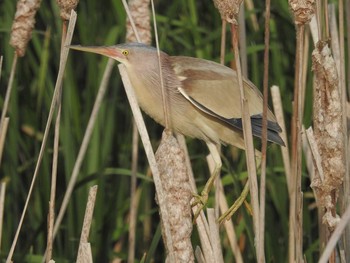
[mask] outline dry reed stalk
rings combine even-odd
[[[349,223],[350,219],[350,206],[348,206],[338,223],[329,240],[325,249],[322,254],[320,258],[319,263],[327,263],[331,256],[337,244],[339,239],[340,239],[342,234],[343,234],[345,229]]]
[[[67,187],[55,224],[54,229],[53,236],[55,237],[58,231],[60,225],[64,216],[66,210],[76,182],[86,152],[93,130],[102,101],[104,96],[107,89],[107,85],[111,74],[114,63],[114,59],[109,59],[104,72],[99,88],[94,104],[84,135],[78,154],[77,158],[74,165],[70,180]]]
[[[233,254],[235,258],[235,262],[239,263],[243,263],[243,258],[241,252],[237,243],[237,239],[234,227],[232,220],[227,220],[223,223],[227,234],[231,248]],[[224,190],[221,181],[219,181],[219,190],[220,196],[219,201],[220,201],[219,205],[220,207],[221,213],[223,213],[229,209],[228,206],[225,196]]]
[[[200,248],[201,247],[196,247],[195,254],[196,258],[198,263],[206,263],[209,261],[206,261],[202,252]]]
[[[60,127],[61,105],[61,93],[58,99],[58,108],[56,118],[54,136],[54,142],[52,162],[51,184],[50,195],[49,207],[48,218],[48,234],[47,232],[46,262],[50,261],[52,257],[53,245],[53,234],[55,211],[55,201],[56,191],[57,171],[58,163],[59,141]]]
[[[126,23],[126,38],[127,42],[140,42],[148,44],[152,43],[151,42],[151,34],[150,15],[149,6],[150,0],[129,0],[128,4],[129,10],[131,17],[127,16]],[[136,194],[137,179],[138,157],[138,152],[139,138],[137,128],[135,121],[133,121],[132,146],[131,180],[130,193],[130,217],[129,221],[128,252],[128,262],[131,263],[135,261],[135,246],[136,226],[138,202]],[[131,22],[132,20],[135,28],[132,27]],[[139,39],[136,38],[136,34],[138,34]],[[138,30],[135,34],[134,30]]]
[[[347,67],[347,74],[346,72],[347,78],[347,82],[346,80],[347,86],[347,93],[350,94],[350,67]],[[345,5],[346,5],[345,8],[345,17],[350,17],[350,2],[346,0]],[[345,19],[347,34],[345,35],[350,36],[350,19]],[[348,36],[347,39],[347,50],[350,51],[350,39]],[[347,52],[347,61],[350,61],[350,52]],[[343,20],[339,22],[341,23],[345,22],[344,21],[344,19],[341,19]],[[343,14],[341,15],[343,16],[342,18],[344,18]],[[339,14],[339,18],[341,18],[341,17]],[[350,237],[350,232],[348,236]],[[350,227],[349,228],[350,230]]]
[[[131,263],[135,261],[135,244],[137,217],[138,203],[136,189],[137,191],[137,181],[138,159],[138,155],[139,137],[136,124],[133,120],[132,143],[131,171],[130,194],[129,228],[128,241],[128,263]]]
[[[259,225],[259,215],[260,211],[259,204],[259,196],[258,183],[256,169],[255,158],[255,154],[252,135],[252,130],[248,105],[244,92],[243,87],[243,83],[241,71],[238,44],[237,26],[232,23],[231,28],[233,37],[232,38],[233,45],[234,49],[234,53],[236,60],[237,73],[240,90],[241,103],[243,126],[243,130],[247,163],[247,167],[248,171],[251,199],[253,210],[253,221],[255,237],[256,249],[257,253],[257,257],[260,258],[259,250],[260,251],[259,245],[263,245],[260,241],[259,232],[260,234]]]
[[[310,37],[310,32],[309,27],[306,27],[305,31],[304,29],[304,38],[303,55],[303,59],[302,78],[302,86],[301,93],[300,97],[302,102],[301,105],[301,116],[304,116],[305,101],[306,87],[307,79],[307,75],[309,68],[308,62],[309,58],[309,52],[310,40],[309,35]]]
[[[0,165],[1,167],[1,163],[3,151],[5,143],[5,140],[8,128],[9,122],[9,117],[5,117],[1,126],[0,127]]]
[[[50,194],[49,208],[48,217],[48,225],[46,255],[46,262],[50,261],[52,257],[53,243],[53,235],[55,216],[55,204],[56,192],[57,170],[58,162],[59,140],[60,130],[61,108],[61,104],[62,86],[60,89],[60,93],[57,100],[57,111],[55,124],[54,139],[53,155],[52,160],[51,185]],[[62,34],[61,41],[62,45],[61,48],[62,50],[67,34],[67,21],[69,20],[71,12],[77,5],[78,1],[64,0],[56,0],[60,8],[60,14],[63,21],[62,28]]]
[[[129,20],[130,26],[132,27],[133,31],[134,35],[135,33],[135,37],[137,40],[137,42],[141,42],[141,39],[138,33],[138,31],[136,27],[135,23],[133,19],[127,3],[126,0],[122,0],[122,3],[124,7],[126,13]]]
[[[290,159],[288,142],[287,138],[285,121],[283,115],[283,105],[282,103],[280,91],[278,86],[272,86],[271,89],[271,94],[273,105],[274,111],[277,121],[281,127],[282,129],[281,137],[285,143],[285,147],[281,147],[283,161],[287,180],[287,185],[289,193],[291,193],[291,183],[292,181],[290,167],[291,167],[290,163]]]
[[[0,187],[0,251],[1,249],[2,242],[2,237],[3,221],[4,215],[5,199],[6,187],[7,183],[5,182],[1,182]]]
[[[207,210],[208,220],[210,232],[210,239],[213,247],[214,257],[216,263],[223,263],[224,261],[223,257],[222,252],[220,241],[219,228],[219,224],[218,224],[216,219],[215,210],[212,208],[208,208]]]
[[[89,191],[84,218],[82,229],[82,231],[79,244],[77,260],[78,263],[92,262],[92,259],[90,243],[88,242],[89,234],[91,226],[93,214],[96,198],[98,187],[97,185],[90,187]]]
[[[218,9],[221,15],[221,17],[231,24],[232,42],[236,64],[236,68],[238,77],[238,81],[240,89],[241,107],[242,111],[243,127],[243,131],[247,161],[247,165],[249,177],[250,187],[250,191],[252,199],[253,211],[253,218],[255,238],[256,244],[261,245],[259,238],[259,213],[258,186],[256,173],[255,158],[255,154],[252,137],[252,131],[250,119],[249,111],[243,88],[242,72],[240,62],[239,50],[238,45],[238,32],[237,19],[240,5],[242,1],[228,0],[214,0],[214,4]],[[257,247],[256,247],[258,258],[260,258],[258,252],[261,250]]]
[[[50,129],[52,118],[57,105],[57,101],[59,96],[62,85],[63,77],[68,55],[68,49],[64,48],[61,52],[59,70],[57,77],[55,88],[46,125],[43,140],[40,149],[34,173],[30,187],[27,197],[20,220],[13,242],[6,261],[7,263],[10,262],[18,239],[19,234],[30,199],[35,183],[43,156],[46,144]],[[65,46],[70,45],[75,25],[76,19],[76,12],[72,11],[71,19],[70,19]]]
[[[349,38],[350,28],[349,16],[346,16],[347,19],[344,20],[344,2],[343,0],[339,0],[339,38],[340,68],[339,72],[340,84],[340,90],[342,105],[342,112],[345,113],[346,111],[346,106],[348,101],[346,96],[350,94],[349,92],[350,86],[348,81],[348,87],[346,87],[346,72],[345,65],[346,67],[345,58],[345,35],[344,22],[345,20],[347,24],[348,58],[350,57],[350,42]],[[347,207],[350,206],[350,177],[349,173],[350,169],[349,154],[349,138],[347,128],[347,116],[343,113],[343,130],[344,150],[345,170],[345,174],[343,186],[342,190],[341,212],[344,212]],[[348,225],[343,236],[345,255],[349,261],[350,255],[350,226]],[[349,1],[346,1],[346,8],[349,13],[350,9]],[[350,67],[348,67],[348,72],[350,72]],[[335,14],[333,17],[335,18]]]
[[[291,170],[291,174],[294,180],[291,184],[290,199],[290,207],[289,248],[289,262],[303,262],[302,233],[302,206],[303,194],[301,191],[301,169],[302,161],[301,157],[302,153],[301,149],[302,147],[301,138],[303,103],[302,96],[304,88],[303,85],[303,76],[304,58],[303,53],[304,47],[305,27],[310,21],[315,12],[315,0],[289,0],[289,5],[293,13],[296,27],[296,46],[297,46],[295,63],[296,67],[295,73],[294,94],[293,108],[292,127],[292,139]]]
[[[3,131],[4,131],[2,127],[6,116],[10,99],[12,89],[13,85],[14,77],[17,64],[18,56],[15,52],[14,58],[12,62],[12,65],[9,80],[7,87],[6,92],[5,98],[2,110],[0,122],[0,132],[3,133]],[[5,132],[4,135],[2,136],[5,136]],[[0,160],[1,162],[1,158]]]
[[[269,23],[270,25],[270,12],[271,4],[270,0],[266,0],[265,19],[265,28],[264,45],[265,43],[264,52],[264,70],[263,93],[263,103],[262,126],[262,145],[261,152],[262,156],[261,161],[261,166],[260,189],[260,201],[259,224],[259,231],[260,229],[259,238],[260,244],[258,244],[259,251],[258,256],[259,254],[258,262],[264,262],[265,260],[264,242],[265,234],[265,216],[266,194],[266,161],[267,139],[267,122],[268,100],[268,84],[269,62],[270,33]]]
[[[254,5],[254,4],[253,0],[245,0],[244,3],[247,9],[247,13],[249,14],[249,17],[251,21],[253,28],[253,29],[255,32],[259,30],[259,24],[256,13],[254,10],[256,9]]]
[[[238,17],[239,35],[239,42],[241,63],[242,71],[242,75],[247,78],[248,78],[248,68],[247,49],[246,31],[245,14],[245,8],[243,3],[240,9]]]
[[[48,230],[47,234],[46,261],[47,262],[51,261],[52,256],[53,244],[53,232],[55,217],[55,206],[56,190],[57,172],[58,162],[59,142],[60,128],[61,110],[62,100],[61,102],[62,92],[62,86],[58,95],[57,102],[57,111],[55,124],[54,137],[54,142],[52,162],[51,182],[50,193],[49,209],[48,216],[48,227],[47,225]],[[63,44],[65,41],[67,33],[67,27],[65,21],[62,26],[62,35],[61,42],[62,44],[61,49],[63,48]]]
[[[194,262],[194,256],[191,243],[192,223],[191,205],[190,202],[192,195],[187,170],[185,163],[185,156],[177,141],[169,131],[165,130],[163,133],[161,142],[157,150],[155,155],[165,195],[167,208],[169,214],[168,221],[165,221],[161,214],[161,223],[164,243],[167,245],[166,239],[169,237],[165,235],[164,226],[166,223],[170,228],[173,245],[174,261],[170,261],[166,260],[166,262]],[[167,246],[166,247],[167,252],[172,251]]]
[[[169,214],[167,210],[167,202],[163,186],[160,178],[160,174],[158,169],[157,164],[150,141],[142,116],[141,112],[139,107],[131,84],[125,68],[122,64],[118,66],[120,72],[130,105],[143,143],[149,164],[152,172],[157,194],[159,207],[160,207],[160,212],[162,216],[162,220],[165,222],[169,222]],[[166,242],[166,246],[168,250],[168,258],[167,258],[170,262],[174,262],[174,249],[172,237],[171,232],[169,225],[164,224],[164,230],[163,234],[167,238],[163,240]]]
[[[221,37],[221,41],[220,56],[220,63],[224,65],[225,63],[225,57],[226,41],[226,26],[227,24],[225,19],[222,19]]]
[[[156,46],[157,50],[158,62],[160,81],[160,82],[162,97],[163,110],[165,119],[165,129],[167,129],[171,132],[172,132],[172,128],[171,119],[169,115],[170,109],[170,105],[168,99],[167,91],[165,88],[164,84],[164,80],[162,72],[162,67],[161,63],[160,50],[159,45],[157,28],[156,19],[155,13],[154,2],[155,1],[151,0],[152,12],[154,27]]]

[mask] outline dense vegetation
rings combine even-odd
[[[76,258],[88,189],[96,183],[99,187],[90,236],[93,254],[97,262],[107,262],[116,257],[127,259],[128,220],[130,201],[130,192],[132,116],[118,72],[115,67],[106,93],[86,156],[64,220],[54,244],[54,257],[57,262],[72,262]],[[41,143],[58,70],[62,25],[56,1],[43,1],[36,17],[35,30],[24,57],[19,59],[16,72],[9,110],[10,123],[0,170],[0,179],[7,182],[4,224],[1,251],[2,261],[6,258],[25,202]],[[96,55],[71,51],[64,77],[57,190],[57,207],[61,202],[81,143],[107,59]],[[171,55],[186,55],[219,61],[220,52],[221,18],[211,1],[178,0],[174,1],[157,1],[156,6],[160,48]],[[266,261],[271,262],[286,262],[288,251],[288,193],[280,148],[269,144],[267,162],[266,234]],[[295,27],[286,1],[273,1],[271,8],[271,38],[269,83],[280,86],[288,132],[290,128],[293,94],[295,43]],[[52,131],[46,152],[13,259],[17,262],[40,262],[46,246],[47,218],[49,197],[53,135]],[[96,45],[108,45],[125,42],[125,12],[120,0],[106,1],[81,1],[77,8],[78,18],[73,40],[73,44]],[[154,199],[154,188],[142,146],[140,146],[138,187],[140,192],[136,237],[136,257],[139,261],[145,252],[149,263],[153,257],[155,262],[163,261],[165,253],[160,234],[159,217]],[[262,86],[263,77],[264,21],[264,2],[255,1],[255,9],[246,13],[246,34],[248,69],[249,77],[258,87]],[[315,262],[319,254],[317,212],[307,170],[303,167],[304,217],[304,251],[307,262]],[[229,204],[233,202],[240,194],[247,176],[244,153],[224,146],[222,177]],[[5,0],[0,3],[1,18],[0,49],[3,61],[0,96],[0,108],[3,103],[14,53],[9,43],[12,22],[15,11],[15,1]],[[246,262],[255,262],[252,217],[244,205],[233,217],[240,246]],[[187,140],[198,187],[203,187],[209,174],[205,158],[208,152],[203,142],[188,138]],[[161,137],[162,128],[146,117],[147,125],[155,150]],[[226,261],[231,262],[232,252],[223,233],[222,244]],[[306,127],[310,126],[312,103],[306,103],[304,121]],[[227,52],[225,60],[228,66],[233,58],[232,52]],[[193,246],[200,244],[196,232],[193,236]],[[312,89],[308,84],[305,98],[310,98]],[[252,22],[250,14],[256,15],[258,28]],[[211,194],[210,207],[214,200]],[[229,38],[226,46],[231,47]],[[260,141],[255,144],[260,148]]]

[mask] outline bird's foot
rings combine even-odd
[[[245,201],[246,203],[246,198],[249,192],[249,181],[247,181],[245,186],[241,194],[231,207],[216,220],[221,224],[230,219],[233,215],[241,206]]]
[[[207,204],[208,200],[208,195],[207,191],[202,191],[200,195],[195,193],[193,193],[193,197],[194,199],[191,205],[193,207],[197,207],[197,209],[194,215],[193,222],[195,222],[198,217],[200,213]]]

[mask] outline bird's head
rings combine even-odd
[[[72,45],[68,47],[75,50],[76,50],[94,53],[103,55],[109,57],[118,61],[122,63],[127,66],[130,65],[136,65],[143,61],[147,61],[147,58],[150,56],[154,57],[156,54],[156,48],[140,43],[126,43],[124,44],[120,44],[112,46],[88,46]]]

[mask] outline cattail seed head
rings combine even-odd
[[[15,48],[17,56],[21,57],[24,56],[27,44],[31,38],[32,33],[35,23],[35,15],[40,6],[41,0],[19,0],[17,3],[17,9],[15,14],[14,21],[12,26],[10,44],[12,46]]]
[[[297,24],[304,24],[309,23],[315,12],[315,0],[289,0],[289,5],[294,15],[296,25]]]
[[[57,3],[60,8],[60,15],[63,20],[69,20],[70,18],[70,14],[72,9],[75,9],[79,1],[77,0],[57,0]]]
[[[221,15],[222,19],[224,19],[229,23],[233,24],[237,24],[238,23],[236,18],[238,17],[238,13],[239,11],[240,5],[242,2],[242,0],[214,0],[214,4],[215,6],[219,11]]]
[[[150,20],[150,11],[149,6],[150,0],[129,0],[128,3],[129,8],[140,38],[141,42],[150,45],[152,40]],[[127,16],[126,25],[126,38],[127,42],[137,42],[135,34],[132,28],[131,23]]]

